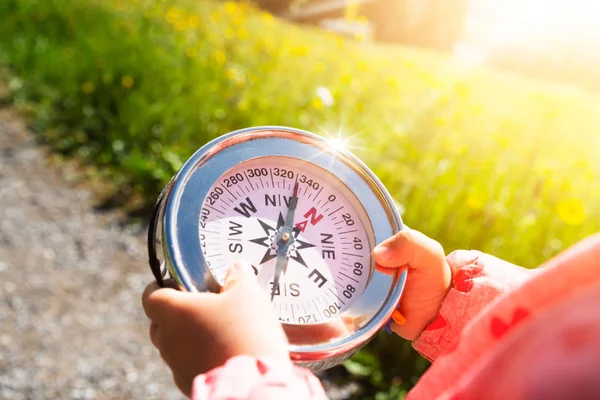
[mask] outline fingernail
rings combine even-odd
[[[394,310],[393,314],[392,315],[392,320],[393,320],[395,324],[400,326],[405,324],[406,323],[406,319],[404,315],[398,310]]]

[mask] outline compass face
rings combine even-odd
[[[297,324],[321,323],[342,313],[363,293],[371,275],[371,253],[375,240],[370,220],[356,196],[335,176],[325,169],[310,162],[291,157],[269,156],[255,158],[241,163],[226,172],[213,185],[203,203],[200,215],[200,242],[208,267],[217,281],[222,284],[228,269],[233,261],[243,259],[251,263],[260,284],[272,297],[274,307],[282,322]]]

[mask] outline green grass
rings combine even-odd
[[[413,49],[349,42],[317,31],[285,24],[246,6],[199,1],[91,0],[3,0],[0,4],[0,62],[8,73],[13,102],[30,111],[39,135],[61,153],[81,159],[95,167],[100,175],[118,185],[131,201],[137,197],[151,204],[164,184],[188,156],[211,139],[232,130],[255,125],[287,125],[326,134],[344,132],[355,152],[376,172],[404,210],[405,223],[439,240],[448,252],[458,248],[476,248],[531,268],[587,235],[600,229],[600,106],[597,97],[575,88],[545,84],[466,66],[437,55]],[[373,359],[363,352],[359,374],[384,367],[384,374],[367,372],[374,385],[387,385],[394,376],[404,379],[400,386],[408,389],[426,364],[397,339],[380,338],[369,347],[375,354],[388,354],[390,346],[396,346],[395,357]],[[335,103],[329,107],[316,93],[321,86],[331,92]]]

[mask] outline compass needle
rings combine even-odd
[[[282,272],[285,274],[289,260],[288,250],[294,241],[293,230],[292,232],[294,217],[298,201],[298,182],[296,182],[294,187],[293,194],[290,200],[284,224],[281,228],[277,244],[278,248],[277,259],[273,284],[271,291],[271,301],[273,301],[275,296],[276,291],[279,287],[280,276]]]

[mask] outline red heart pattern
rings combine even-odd
[[[500,338],[503,336],[512,328],[517,324],[528,317],[531,314],[525,309],[520,307],[515,309],[513,313],[512,320],[507,324],[498,317],[493,317],[491,321],[491,327],[492,335],[496,338]]]
[[[481,273],[483,269],[483,264],[476,259],[473,263],[468,265],[461,268],[456,271],[453,277],[453,285],[456,290],[467,293],[474,287],[473,277]]]
[[[440,314],[438,312],[438,314],[435,320],[428,325],[425,330],[427,331],[440,329],[445,327],[446,325],[447,327],[447,322],[445,318]]]

